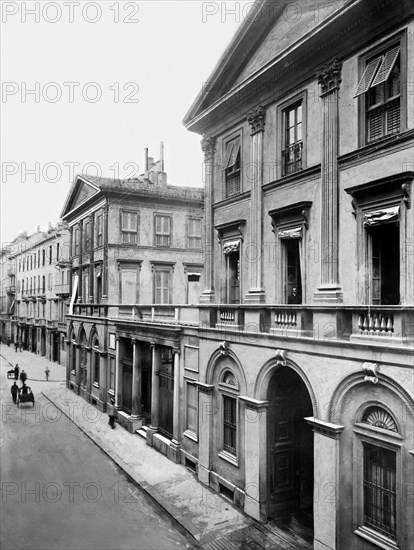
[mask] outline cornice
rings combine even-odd
[[[261,186],[264,193],[270,192],[276,188],[283,186],[286,186],[294,184],[302,184],[307,183],[311,181],[317,181],[320,175],[321,171],[321,166],[320,164],[310,167],[301,171],[278,179]]]
[[[213,210],[219,209],[233,204],[238,203],[245,201],[249,199],[251,195],[251,191],[249,190],[244,192],[217,202],[212,205]]]

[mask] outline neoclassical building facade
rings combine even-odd
[[[413,172],[414,105],[409,83],[413,80],[413,7],[386,1],[375,4],[360,0],[335,3],[330,12],[315,18],[315,7],[305,3],[295,6],[299,17],[292,17],[289,3],[256,2],[248,20],[244,21],[184,119],[186,128],[201,135],[206,166],[205,225],[206,238],[205,287],[201,297],[198,370],[186,373],[187,399],[182,417],[191,418],[192,384],[198,391],[198,426],[192,437],[182,437],[181,448],[195,464],[201,482],[217,490],[259,521],[281,521],[309,541],[309,547],[320,549],[406,549],[414,539],[413,489],[414,477],[414,337]]]

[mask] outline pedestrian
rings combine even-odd
[[[14,343],[15,352],[17,353],[18,349],[18,344],[17,339]]]
[[[23,369],[20,374],[20,380],[23,384],[24,385],[27,379],[27,375]]]
[[[10,347],[10,337],[7,337],[7,346]]]
[[[109,419],[109,424],[113,430],[115,427],[116,415],[117,415],[115,406],[115,402],[113,398],[111,398],[107,408]]]
[[[13,385],[11,387],[11,392],[14,405],[17,401],[17,397],[19,393],[19,388],[17,385],[16,380]]]
[[[47,382],[49,379],[50,370],[49,366],[46,366],[45,370],[46,380]]]
[[[16,365],[14,369],[15,380],[17,381],[19,377],[19,373],[20,369],[17,363],[16,364]]]
[[[22,352],[22,342],[23,341],[19,340],[19,351]]]

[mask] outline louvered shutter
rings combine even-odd
[[[392,134],[400,132],[400,103],[399,99],[389,103],[386,115],[387,119],[387,134]]]
[[[371,111],[369,114],[368,123],[368,141],[373,141],[378,139],[382,137],[384,133],[383,128],[383,113],[382,108]]]
[[[381,62],[381,55],[368,63],[360,80],[354,95],[356,97],[365,93],[366,93],[370,86],[376,72]]]
[[[395,64],[397,59],[400,52],[400,46],[397,46],[386,52],[382,60],[382,63],[372,83],[372,87],[376,86],[383,83],[388,79]]]

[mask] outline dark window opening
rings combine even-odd
[[[371,266],[371,300],[373,305],[397,305],[400,301],[400,293],[399,289],[400,279],[400,262],[399,239],[399,227],[398,223],[391,223],[378,226],[371,229],[371,243],[372,247]]]
[[[241,155],[240,151],[241,145],[241,141],[240,136],[228,142],[226,146],[225,159],[225,184],[226,190],[225,195],[228,197],[238,194],[241,190]]]
[[[228,290],[227,288],[228,303],[233,304],[240,303],[240,258],[239,251],[230,253],[226,256],[227,260],[227,278]]]
[[[302,304],[302,299],[301,274],[299,245],[300,247],[299,239],[286,239],[284,242],[286,263],[285,268],[285,302],[289,304]]]
[[[230,489],[224,485],[220,483],[219,484],[219,490],[220,494],[221,494],[233,502],[233,499],[234,491]]]
[[[237,403],[236,398],[231,397],[227,396],[223,396],[224,415],[223,424],[223,450],[235,455],[237,451]]]

